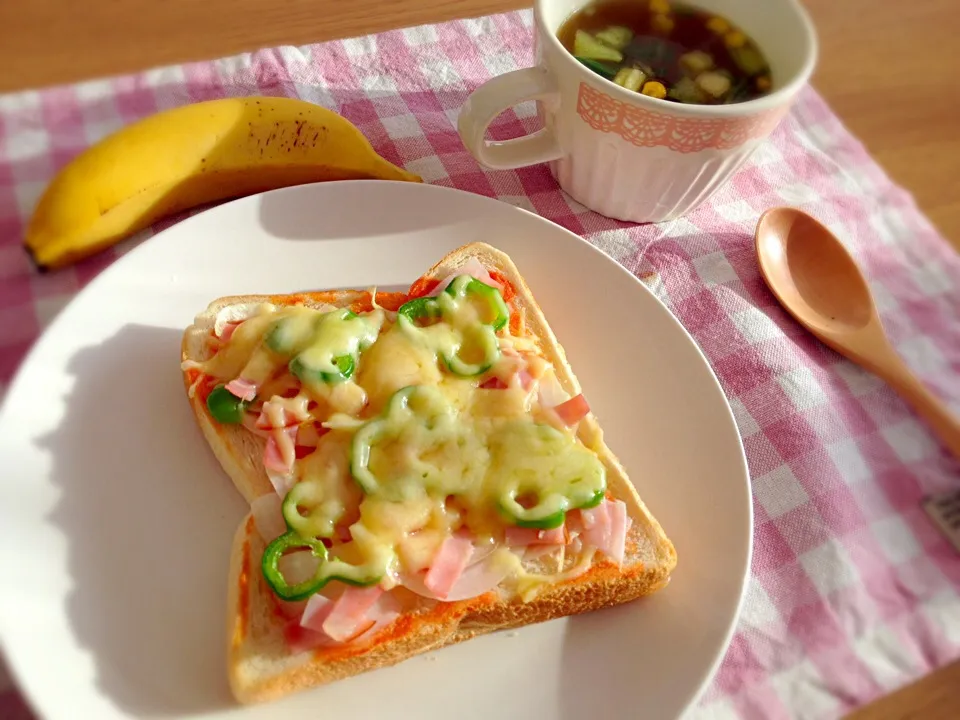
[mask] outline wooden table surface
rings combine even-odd
[[[0,92],[50,85],[184,61],[206,59],[279,44],[303,44],[419,24],[506,11],[528,6],[529,0],[175,0],[29,0],[25,2],[0,1]],[[914,193],[918,203],[948,239],[960,250],[960,54],[954,50],[960,19],[960,0],[805,0],[820,34],[821,54],[814,85],[896,181]],[[960,661],[852,715],[855,720],[954,720],[960,717],[960,666]]]

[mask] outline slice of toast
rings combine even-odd
[[[448,602],[430,601],[401,588],[395,590],[404,610],[398,619],[361,642],[292,652],[288,643],[290,623],[259,568],[265,546],[251,514],[244,519],[235,535],[230,566],[227,614],[229,682],[238,701],[246,703],[264,701],[385,666],[489,632],[526,625],[624,603],[664,588],[677,562],[676,551],[660,525],[645,506],[620,463],[605,444],[597,419],[590,413],[577,426],[578,440],[595,452],[606,468],[607,496],[625,502],[630,522],[623,562],[619,565],[604,558],[595,559],[587,572],[547,585],[530,600],[503,586],[471,600]],[[561,347],[521,275],[507,255],[481,242],[452,251],[411,286],[411,297],[475,259],[515,291],[509,304],[524,315],[526,333],[536,340],[544,358],[552,364],[561,387],[572,397],[582,391]],[[184,379],[197,420],[213,451],[238,490],[249,502],[274,491],[263,468],[263,439],[238,426],[222,426],[213,421],[195,389],[196,375],[185,369]],[[182,360],[202,361],[209,352],[207,341],[222,309],[266,301],[276,304],[369,308],[373,299],[369,292],[353,291],[284,296],[223,298],[212,303],[183,334]],[[524,570],[532,573],[557,571],[550,558],[524,559]],[[376,295],[376,304],[394,310],[408,298],[407,294]]]

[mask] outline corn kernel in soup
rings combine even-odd
[[[628,90],[668,101],[692,104],[726,104],[747,101],[767,94],[772,90],[771,73],[766,58],[753,40],[727,18],[670,0],[597,0],[571,16],[558,31],[558,38],[567,50],[592,71]]]

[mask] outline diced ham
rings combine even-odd
[[[554,407],[553,410],[564,424],[571,427],[581,420],[590,412],[590,408],[582,393]]]
[[[220,334],[220,340],[225,343],[229,341],[236,329],[240,326],[241,322],[228,322],[223,327]]]
[[[304,423],[299,426],[296,435],[296,444],[302,447],[313,448],[317,447],[320,437],[328,432],[328,429],[321,427],[314,423]]]
[[[505,389],[509,386],[498,377],[492,377],[479,385],[479,388],[484,389]]]
[[[610,519],[608,511],[608,503],[606,500],[594,508],[580,510],[584,530],[582,538],[585,543],[599,549],[608,547],[610,542]]]
[[[257,418],[255,426],[261,429],[269,429],[282,428],[292,424],[296,424],[296,421],[288,415],[284,408],[280,407],[272,407],[272,403],[268,401],[263,403],[260,415]],[[273,420],[280,420],[276,425]]]
[[[295,426],[276,431],[268,437],[264,452],[264,464],[267,470],[282,474],[290,472],[295,458],[295,451],[285,452],[278,440],[277,434],[281,435],[280,441],[289,444],[292,451],[297,428]]]
[[[350,643],[356,643],[366,638],[372,638],[378,631],[392,623],[400,614],[402,606],[390,592],[382,592],[364,613],[359,626],[359,630],[343,640],[332,638],[324,628],[344,594],[352,590],[360,593],[359,588],[348,588],[334,601],[320,594],[315,594],[307,601],[302,602],[302,611],[296,615],[297,620],[285,626],[285,638],[291,652],[295,653]]]
[[[225,389],[239,399],[250,402],[255,399],[257,392],[257,388],[255,384],[242,378],[237,378],[226,384]]]
[[[331,613],[336,603],[335,601],[330,599],[319,593],[315,593],[308,600],[302,614],[300,621],[300,625],[305,628],[318,632],[325,633],[323,625]]]
[[[525,369],[523,369],[518,372],[518,381],[521,387],[525,391],[529,391],[534,383],[534,377]]]
[[[464,265],[458,268],[437,285],[431,292],[426,295],[429,297],[435,297],[444,291],[457,276],[464,275],[469,275],[486,284],[501,290],[502,288],[501,284],[497,282],[491,277],[489,272],[479,261],[474,258],[470,258]]]
[[[424,580],[425,586],[438,597],[442,599],[447,597],[451,589],[462,574],[468,563],[473,552],[473,544],[466,538],[454,536],[449,536],[443,542],[433,560]]]
[[[256,426],[260,416],[249,411],[244,413],[241,423],[244,428],[256,435],[266,438],[271,434],[269,429],[264,429]]]
[[[372,627],[375,621],[368,617],[368,612],[383,592],[381,586],[375,585],[370,587],[360,588],[351,586],[346,588],[343,593],[335,602],[322,624],[323,631],[332,639],[339,642],[346,642]]]
[[[217,313],[214,323],[214,335],[219,338],[225,341],[229,339],[227,335],[227,327],[232,324],[234,329],[247,319],[257,313],[259,307],[259,303],[241,303],[243,304],[230,305],[223,308]]]
[[[495,376],[488,379],[478,386],[482,389],[508,389],[511,385],[518,386],[525,391],[529,391],[533,385],[534,379],[530,373],[525,369],[521,369],[511,374],[506,381],[499,377]]]
[[[620,500],[608,503],[608,515],[611,523],[610,532],[610,543],[605,553],[615,562],[619,565],[622,565],[625,551],[625,544],[627,528],[627,517],[626,506],[624,502]]]
[[[556,528],[547,530],[530,528],[525,528],[510,526],[506,531],[506,541],[508,546],[551,545],[562,545],[567,543],[566,528],[562,525]]]
[[[582,539],[584,544],[592,546],[619,564],[622,564],[625,551],[626,534],[631,522],[627,515],[625,502],[619,500],[613,501],[605,500],[595,508],[581,510],[580,514],[583,527]]]

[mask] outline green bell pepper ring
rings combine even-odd
[[[324,491],[314,483],[298,482],[289,490],[282,503],[281,510],[288,529],[296,532],[302,537],[316,538],[323,537],[333,537],[337,523],[343,514],[341,509],[330,503],[325,503]]]
[[[491,320],[484,323],[493,327],[496,332],[502,329],[507,323],[509,319],[509,310],[499,291],[495,288],[467,275],[462,275],[454,279],[444,291],[458,299],[474,298],[483,300],[486,310],[492,312],[493,316]]]
[[[441,312],[437,302],[434,297],[422,297],[407,302],[399,308],[398,314],[404,317],[416,326],[421,319],[432,321],[440,319]]]
[[[590,69],[608,79],[612,79],[617,73],[618,66],[582,57],[575,57],[578,61]]]
[[[369,421],[355,432],[351,442],[350,467],[352,476],[365,494],[393,494],[398,501],[403,499],[405,484],[396,482],[382,483],[370,469],[371,452],[373,447],[387,436],[400,430],[406,423],[404,418],[398,423],[394,422],[400,414],[410,414],[429,431],[435,428],[444,418],[449,419],[450,408],[438,390],[431,386],[407,386],[395,392],[380,416]]]
[[[461,357],[462,344],[452,354],[441,353],[443,362],[452,373],[461,377],[474,377],[487,371],[499,357],[499,343],[493,328],[488,325],[482,325],[470,329],[470,338],[478,349],[482,351],[482,358],[477,362],[468,362]]]
[[[456,276],[443,292],[451,299],[440,296],[436,298],[428,297],[414,299],[401,306],[398,312],[399,320],[408,330],[426,332],[422,328],[438,320],[449,320],[459,303],[481,301],[479,322],[459,330],[460,342],[454,342],[452,347],[440,347],[438,352],[447,368],[454,374],[464,377],[473,377],[487,371],[499,357],[499,343],[495,334],[506,325],[509,319],[509,310],[498,290],[468,275]],[[470,341],[478,356],[470,362],[463,357],[464,341]]]
[[[334,364],[338,371],[333,373],[313,369],[306,366],[298,356],[290,362],[289,367],[291,373],[302,381],[320,381],[330,384],[334,384],[348,380],[353,374],[356,368],[356,363],[353,357],[349,355],[344,355],[334,358]]]
[[[322,589],[328,583],[334,580],[360,587],[375,585],[382,579],[386,571],[386,567],[373,567],[378,563],[370,563],[365,566],[356,566],[337,559],[329,559],[326,547],[321,541],[303,538],[292,530],[272,541],[265,550],[262,558],[261,567],[264,578],[277,595],[283,600],[296,601],[305,599]],[[309,550],[318,561],[317,569],[313,576],[299,583],[290,585],[279,568],[279,562],[285,553],[298,550]]]
[[[330,579],[323,570],[327,559],[327,550],[324,544],[317,540],[303,538],[294,531],[290,531],[273,540],[266,548],[263,554],[261,566],[264,577],[276,594],[283,600],[292,601],[303,600],[322,588]],[[301,582],[292,585],[287,582],[279,568],[279,562],[285,553],[304,549],[309,550],[318,561],[317,570],[313,576]]]
[[[592,508],[600,504],[605,496],[605,489],[599,489],[585,500],[572,501],[565,496],[558,493],[552,493],[543,498],[538,498],[538,502],[533,507],[527,508],[523,507],[516,499],[517,495],[516,491],[506,493],[501,497],[499,505],[501,512],[514,524],[519,527],[539,529],[555,529],[564,523],[566,513],[571,510]]]
[[[369,468],[370,457],[372,448],[386,433],[389,429],[388,420],[391,415],[408,410],[411,397],[418,390],[418,386],[407,386],[395,392],[388,401],[387,406],[380,417],[368,422],[355,433],[352,440],[350,457],[351,473],[365,494],[375,494],[380,488],[379,481]]]
[[[223,424],[238,424],[242,422],[243,416],[249,403],[236,397],[226,389],[224,384],[218,384],[208,395],[206,403],[208,409],[214,419]]]

